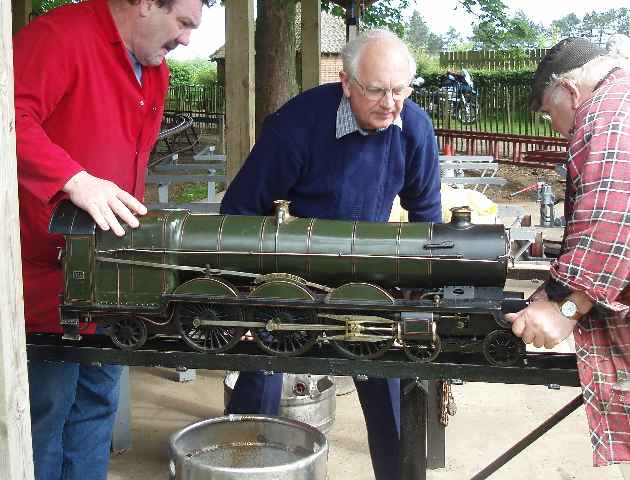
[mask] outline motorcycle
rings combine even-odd
[[[475,122],[478,116],[479,111],[478,98],[478,93],[474,88],[474,83],[470,74],[466,69],[462,69],[462,74],[447,72],[440,80],[440,86],[436,91],[431,91],[421,88],[424,83],[423,77],[417,77],[412,83],[423,100],[422,102],[425,109],[430,115],[434,112],[440,113],[441,109],[447,108],[451,116],[464,124],[471,124]]]

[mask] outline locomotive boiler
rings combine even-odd
[[[412,361],[432,362],[441,352],[482,353],[492,365],[513,365],[523,358],[524,344],[512,334],[503,317],[502,309],[523,303],[505,292],[509,243],[503,225],[473,225],[467,208],[454,209],[451,223],[388,223],[326,220],[290,217],[287,202],[278,201],[275,217],[238,216],[191,213],[187,210],[155,210],[140,218],[140,226],[121,237],[97,228],[87,213],[63,201],[52,217],[49,232],[65,235],[65,246],[60,254],[63,263],[65,287],[59,315],[65,338],[78,339],[86,325],[97,324],[104,328],[115,345],[123,349],[139,349],[151,335],[176,335],[197,351],[212,353],[228,352],[248,331],[265,353],[288,356],[304,354],[318,344],[329,344],[347,358],[377,358],[392,348],[402,348]]]

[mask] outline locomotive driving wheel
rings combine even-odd
[[[510,366],[515,365],[518,361],[522,359],[525,352],[525,347],[524,343],[509,331],[505,330],[494,330],[484,339],[483,346],[483,352],[484,356],[489,363],[496,366]]]
[[[394,322],[386,318],[384,313],[373,315],[373,321],[361,311],[348,311],[342,316],[346,317],[347,332],[357,331],[356,335],[350,334],[349,340],[331,340],[332,345],[339,353],[348,358],[363,359],[374,359],[383,356],[392,346],[394,342]],[[395,303],[393,297],[381,287],[365,283],[351,283],[340,286],[329,295],[329,300],[360,301],[375,301],[386,305]],[[383,337],[383,340],[377,340],[376,337]]]
[[[209,353],[218,353],[227,351],[238,343],[246,329],[235,324],[243,321],[243,316],[241,308],[234,306],[205,302],[180,302],[175,305],[175,320],[178,331],[185,343],[197,351]],[[193,280],[181,286],[175,293],[201,294],[217,296],[237,297],[237,292],[233,287],[222,281],[206,278]]]
[[[441,352],[442,348],[440,337],[436,335],[432,342],[412,341],[406,340],[403,345],[406,356],[413,361],[423,363],[431,362],[436,359]]]
[[[316,322],[315,310],[305,308],[271,307],[256,307],[251,310],[253,321],[265,323],[265,327],[255,328],[254,333],[255,340],[260,349],[275,356],[296,356],[307,352],[316,344],[320,332],[307,328]],[[251,293],[250,297],[279,298],[290,300],[299,300],[312,301],[314,297],[306,288],[290,281],[276,280],[262,284]]]
[[[115,346],[123,350],[134,350],[140,348],[146,341],[148,337],[148,330],[146,324],[140,319],[134,316],[132,316],[123,318],[112,323],[110,327],[110,337]]]

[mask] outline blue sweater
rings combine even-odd
[[[410,221],[441,221],[439,158],[432,125],[426,113],[412,101],[406,99],[401,114],[403,129],[393,125],[374,135],[365,136],[355,132],[336,140],[336,116],[342,94],[341,83],[323,85],[307,91],[295,97],[265,120],[262,133],[244,165],[228,188],[221,206],[221,212],[231,214],[268,215],[272,213],[274,199],[291,200],[290,211],[293,216],[343,220],[388,221],[395,195],[400,194],[402,206],[408,210]]]

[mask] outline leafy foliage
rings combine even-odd
[[[527,48],[536,48],[544,41],[545,33],[544,27],[531,21],[521,10],[512,17],[501,23],[494,22],[490,20],[484,20],[473,27],[473,34],[471,38],[476,49],[509,50],[517,50]]]
[[[386,28],[403,38],[405,29],[405,23],[402,14],[411,4],[416,4],[416,0],[382,0],[370,5],[361,15],[361,24],[371,28]],[[340,17],[345,17],[346,13],[344,9],[329,0],[322,0],[322,10],[330,12]]]
[[[431,55],[438,55],[442,49],[444,42],[442,37],[430,31],[428,26],[418,11],[414,11],[406,26],[404,38],[405,42],[412,48],[425,51]]]
[[[216,80],[216,66],[206,59],[202,59],[185,60],[181,61],[179,60],[167,59],[167,63],[171,72],[171,77],[170,81],[171,85],[208,85]]]
[[[474,81],[476,88],[485,87],[489,87],[499,84],[505,86],[530,86],[534,73],[533,69],[510,70],[476,70],[468,69]],[[446,69],[440,71],[430,72],[424,75],[425,87],[429,90],[440,87],[440,79],[446,73]]]
[[[73,0],[33,0],[33,15],[41,15],[55,8],[65,4],[72,3],[78,3],[79,0],[75,1]]]

